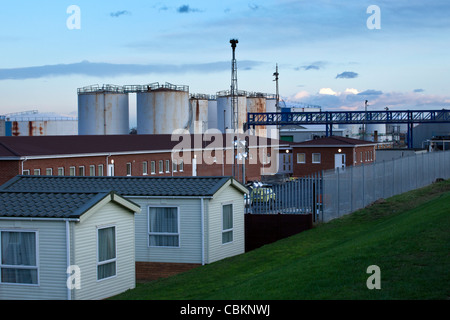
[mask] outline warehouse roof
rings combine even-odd
[[[64,192],[42,191],[0,191],[0,217],[15,218],[77,219],[79,218],[90,209],[104,199],[108,197],[133,211],[140,211],[139,206],[119,196],[113,192],[106,191],[90,192]]]
[[[141,196],[176,197],[211,197],[222,187],[228,183],[244,193],[247,192],[244,186],[231,177],[72,177],[50,176],[17,176],[0,187],[0,191],[19,191],[23,192],[30,191],[37,192],[57,190],[64,191],[71,191],[82,190],[85,192],[97,192],[100,190],[112,190],[124,196]]]
[[[212,148],[220,148],[217,146],[231,146],[231,141],[234,140],[234,134],[218,134],[210,134],[196,135],[192,134],[174,135],[167,134],[157,135],[90,135],[64,136],[29,136],[7,137],[0,137],[0,159],[40,156],[101,154],[120,153],[170,151],[175,148],[187,150],[202,149],[207,148],[210,144]],[[240,138],[248,137],[252,138],[251,143],[265,146],[270,145],[274,146],[278,145],[279,141],[266,138],[244,135],[239,135]],[[214,141],[220,135],[223,141]]]

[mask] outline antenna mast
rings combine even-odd
[[[279,79],[278,64],[276,64],[276,72],[272,75],[275,76],[276,86],[276,109],[278,113],[279,111],[279,85],[278,81]]]
[[[232,109],[232,128],[236,133],[238,129],[238,94],[237,71],[237,66],[235,54],[235,51],[238,41],[237,39],[232,39],[230,41],[232,49],[232,68],[231,87]]]

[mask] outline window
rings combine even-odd
[[[321,163],[321,154],[319,153],[313,153],[312,156],[312,163]]]
[[[34,169],[34,175],[35,175],[39,176],[40,174],[40,169]]]
[[[155,161],[151,161],[151,174],[155,174],[156,172],[156,166]]]
[[[63,167],[59,167],[58,170],[58,176],[64,176],[64,168]]]
[[[70,167],[69,170],[69,175],[71,176],[75,176],[76,174],[76,168],[74,167]]]
[[[131,176],[131,172],[132,170],[131,163],[127,163],[126,166],[126,174],[127,176]]]
[[[147,175],[148,173],[148,164],[145,160],[143,163],[143,175]]]
[[[95,165],[90,165],[90,176],[95,176],[95,173],[96,169]]]
[[[233,205],[231,204],[226,204],[228,205],[223,205],[222,210],[222,216],[223,220],[222,227],[222,244],[224,244],[229,243],[233,241]]]
[[[23,170],[22,173],[22,175],[30,175],[30,170]]]
[[[172,172],[177,172],[177,160],[172,160]]]
[[[166,173],[169,173],[170,171],[170,160],[165,160],[165,163]]]
[[[53,174],[53,169],[51,168],[47,168],[46,171],[46,175],[48,176],[52,176]]]
[[[110,227],[98,228],[98,251],[97,274],[97,280],[100,280],[112,277],[116,275],[116,264],[117,260],[116,249],[116,230],[115,226]]]
[[[102,165],[98,165],[98,176],[103,176],[104,174],[104,166]]]
[[[37,242],[37,232],[11,231],[0,231],[0,283],[25,284],[34,285],[38,284]]]
[[[159,162],[159,173],[163,173],[163,162],[161,159]]]
[[[184,171],[184,164],[183,160],[180,160],[179,167],[179,171],[182,172]]]
[[[79,169],[79,176],[85,176],[85,167],[84,166],[80,166]]]
[[[297,153],[297,163],[306,163],[306,157],[305,153]]]
[[[178,207],[149,207],[149,246],[158,247],[179,247],[179,237],[178,214]]]

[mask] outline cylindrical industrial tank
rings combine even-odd
[[[266,99],[266,112],[271,113],[275,113],[280,111],[276,108],[277,103],[276,96],[274,95],[268,95]],[[271,126],[266,126],[267,138],[274,139],[279,139],[279,130],[277,126],[273,125]]]
[[[218,113],[217,108],[217,100],[215,96],[213,96],[209,98],[208,103],[208,129],[218,129],[218,124],[217,117]]]
[[[141,92],[137,92],[137,134],[172,134],[176,129],[189,130],[193,121],[193,113],[190,109],[189,96],[189,90],[187,86],[176,86],[166,83],[166,85],[153,84]]]
[[[372,141],[377,142],[384,141],[384,137],[386,136],[386,124],[367,124],[367,128],[366,133],[371,139]]]
[[[5,118],[4,116],[0,116],[0,136],[5,136],[6,132],[6,123]]]
[[[100,87],[86,87],[78,90],[78,135],[115,135],[128,134],[130,129],[129,126],[129,103],[128,94],[123,92],[120,87],[106,86]]]
[[[348,135],[349,138],[360,139],[361,137],[361,130],[363,125],[361,124],[342,124],[338,127],[345,130],[344,135]]]
[[[208,128],[208,106],[209,108],[208,99],[208,95],[202,95],[198,94],[196,95],[192,95],[190,99],[190,106],[193,118],[191,124],[189,132],[195,134],[200,134],[205,132]]]
[[[233,129],[232,120],[233,119],[232,102],[233,98],[229,91],[217,92],[217,127],[221,132],[225,132]],[[237,105],[238,121],[237,128],[233,131],[239,133],[244,133],[244,125],[247,121],[247,101],[246,92],[242,91],[239,91],[237,97]]]
[[[265,113],[266,111],[266,99],[264,94],[252,93],[247,96],[247,112],[250,113]],[[250,129],[251,133],[257,136],[263,137],[267,137],[267,133],[266,126],[256,126],[254,130]]]

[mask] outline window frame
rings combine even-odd
[[[40,267],[39,254],[39,231],[35,230],[27,229],[10,229],[4,228],[6,229],[0,229],[0,285],[26,286],[30,286],[35,287],[40,286],[40,270],[39,265]],[[35,258],[36,256],[35,266],[11,265],[2,265],[2,251],[3,253],[2,234],[3,232],[16,233],[34,233],[35,245]],[[2,269],[9,269],[32,270],[36,270],[36,283],[19,283],[3,282],[2,273]]]
[[[99,164],[97,168],[97,175],[100,176],[104,176],[104,166],[103,164]]]
[[[221,222],[222,220],[221,233],[222,237],[221,238],[221,244],[224,245],[230,244],[234,242],[234,205],[231,201],[226,203],[222,203],[222,209]],[[226,206],[231,206],[231,228],[225,229],[224,228],[224,207]],[[226,242],[224,242],[224,235],[227,233],[231,233],[231,240]]]
[[[148,163],[147,161],[143,161],[142,164],[143,175],[148,175]]]
[[[113,278],[117,277],[118,262],[117,259],[117,226],[114,224],[110,224],[112,225],[107,225],[97,226],[97,230],[96,234],[97,238],[96,263],[96,281],[98,282],[107,280]],[[108,229],[110,228],[114,228],[114,250],[115,248],[114,258],[102,261],[99,261],[99,251],[100,247],[99,242],[100,238],[99,235],[99,231],[104,229]],[[111,263],[115,263],[115,268],[114,275],[99,279],[99,266],[102,266]]]
[[[153,175],[156,174],[156,163],[155,161],[151,161],[150,167],[151,171],[152,176]]]
[[[170,169],[170,160],[165,160],[165,173],[169,173],[171,172]]]
[[[126,165],[126,176],[131,176],[132,174],[132,164],[131,162],[127,162]]]
[[[159,160],[158,165],[159,165],[158,172],[161,173],[159,174],[164,173],[164,162],[163,160]]]
[[[306,153],[297,153],[297,163],[300,164],[305,164],[306,162]],[[299,161],[299,155],[303,155],[303,161]]]
[[[148,248],[180,248],[181,246],[181,237],[180,226],[181,228],[180,219],[180,207],[175,205],[149,205],[147,208],[147,229],[148,227],[147,234],[147,244]],[[177,215],[177,233],[159,232],[152,232],[150,222],[151,224],[151,219],[150,215],[151,215],[150,209],[153,208],[167,208],[176,209]],[[178,242],[176,246],[167,246],[151,245],[150,237],[153,235],[154,236],[177,236],[178,238]]]
[[[46,176],[53,176],[53,168],[46,168]]]
[[[312,153],[312,163],[315,164],[320,164],[321,162],[321,153]],[[317,155],[319,156],[319,160],[317,161],[315,161],[314,156]]]

